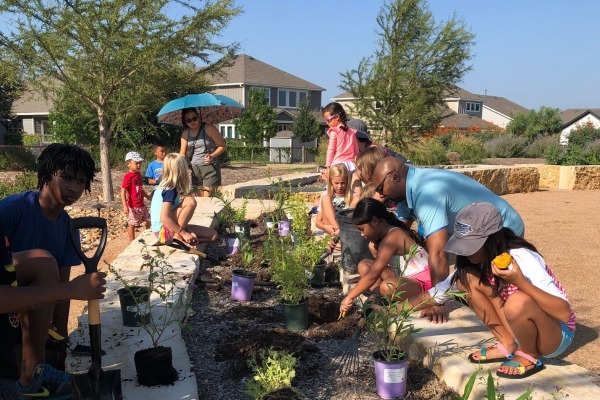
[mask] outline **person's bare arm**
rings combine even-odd
[[[226,151],[227,147],[225,140],[217,129],[213,124],[206,123],[204,127],[205,131],[214,142],[216,146],[216,148],[210,155],[212,159],[217,157]]]
[[[6,313],[19,311],[36,307],[40,305],[47,304],[70,299],[87,300],[104,298],[106,279],[106,273],[102,272],[81,275],[68,282],[33,287],[0,285],[0,313]]]
[[[124,213],[126,214],[128,213],[127,196],[127,192],[125,188],[121,188],[121,199],[123,207]]]
[[[448,258],[444,250],[448,240],[448,233],[446,229],[441,229],[433,233],[426,238],[426,242],[428,254],[429,255],[428,260],[432,283],[434,286],[441,281],[445,280],[449,273]]]
[[[322,208],[323,218],[325,223],[332,226],[335,230],[339,232],[339,225],[335,218],[335,212],[332,201],[331,197],[328,195],[324,195],[321,204],[321,210]]]
[[[183,132],[180,139],[180,147],[179,154],[184,157],[186,156],[186,152],[188,143],[187,138],[187,134],[188,130],[187,129],[183,131]]]

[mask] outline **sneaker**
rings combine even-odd
[[[33,375],[33,380],[30,385],[26,387],[22,387],[19,381],[16,383],[18,392],[21,400],[41,399],[64,400],[68,400],[72,399],[72,388],[71,375],[56,369],[47,364],[40,364],[36,366]]]

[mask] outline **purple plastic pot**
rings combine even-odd
[[[282,220],[277,223],[279,235],[282,236],[286,236],[290,234],[290,228],[291,224],[290,221],[284,221]]]
[[[251,273],[248,275],[244,274],[243,270],[234,270],[232,273],[232,281],[231,296],[234,300],[241,301],[249,301],[251,298],[256,277],[256,273]]]
[[[409,360],[405,356],[403,360],[393,361],[381,361],[383,358],[380,351],[373,353],[377,393],[382,399],[390,399],[401,398],[405,396],[407,391],[407,377]]]
[[[224,238],[226,243],[227,253],[230,255],[236,254],[240,249],[240,239],[236,236],[225,236]]]

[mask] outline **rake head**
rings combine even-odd
[[[348,375],[349,374],[356,374],[359,369],[359,350],[358,352],[361,330],[365,323],[365,319],[361,318],[359,324],[355,329],[351,337],[343,343],[343,344],[338,350],[332,361],[336,366],[336,372],[342,374]]]

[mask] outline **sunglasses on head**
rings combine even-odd
[[[375,188],[375,193],[376,193],[382,196],[386,196],[383,193],[383,187],[386,180],[391,174],[397,172],[395,171],[397,170],[393,169],[387,173],[384,177],[380,184]]]
[[[328,123],[332,121],[335,117],[339,115],[340,114],[335,114],[331,115],[331,116],[327,118],[328,117],[324,117],[325,121]]]
[[[191,123],[196,122],[198,121],[198,117],[194,117],[186,119],[186,123],[189,123],[187,124]]]

